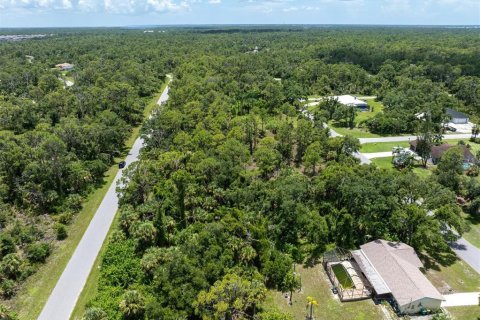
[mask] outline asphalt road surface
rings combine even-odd
[[[463,238],[460,238],[454,243],[450,245],[452,249],[457,255],[459,257],[472,267],[475,270],[480,274],[480,249],[476,247],[469,242]]]
[[[81,240],[51,294],[38,319],[41,320],[68,320],[73,311],[104,241],[107,235],[116,213],[118,209],[118,197],[116,191],[117,181],[122,177],[122,170],[119,170]],[[144,142],[142,138],[138,138],[135,142],[126,159],[127,166],[138,160],[140,152]],[[160,104],[168,99],[168,85],[163,92],[158,102]]]
[[[388,137],[370,138],[359,138],[359,140],[361,144],[370,143],[393,142],[397,142],[415,140],[417,139],[417,136],[396,136],[392,137]],[[470,139],[471,135],[472,134],[469,133],[465,134],[447,134],[443,135],[443,140],[450,139]]]

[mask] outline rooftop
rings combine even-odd
[[[368,103],[355,97],[351,95],[343,95],[339,96],[334,96],[332,97],[342,104],[346,105],[359,106],[368,106]]]
[[[361,246],[361,251],[367,259],[378,275],[390,290],[397,303],[401,306],[423,298],[427,298],[443,300],[443,296],[438,291],[423,274],[419,268],[423,266],[413,248],[403,243],[380,240],[376,240]]]
[[[445,112],[453,118],[459,118],[466,119],[470,118],[466,114],[453,109],[447,108]]]

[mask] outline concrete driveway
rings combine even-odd
[[[467,293],[457,293],[445,295],[442,297],[446,300],[442,302],[441,306],[444,307],[467,306],[472,306],[479,305],[479,302],[480,292],[471,292]]]
[[[118,197],[116,191],[117,182],[122,177],[122,170],[119,170],[81,240],[49,297],[38,319],[41,320],[68,320],[74,308],[81,293],[100,250],[107,235],[118,208]],[[144,142],[142,138],[138,138],[135,142],[133,146],[125,160],[128,166],[139,159],[140,150],[143,146]],[[168,99],[168,85],[161,96],[159,102],[160,104]]]

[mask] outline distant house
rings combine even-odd
[[[447,107],[446,112],[451,118],[451,122],[455,124],[467,124],[469,120],[469,116],[461,112],[448,108]]]
[[[58,70],[65,71],[72,70],[74,67],[74,65],[69,63],[63,63],[59,64],[55,65],[55,66]]]
[[[340,96],[333,96],[332,98],[337,100],[340,103],[344,105],[351,106],[364,110],[367,110],[369,107],[368,103],[353,96],[349,95],[342,95]]]
[[[400,242],[391,242],[384,240],[375,240],[360,246],[360,249],[351,252],[353,258],[360,268],[362,275],[366,278],[373,288],[374,294],[377,298],[393,298],[400,314],[418,314],[426,309],[433,310],[440,309],[443,297],[419,269],[424,266],[411,246]]]
[[[433,146],[431,149],[431,160],[433,164],[437,164],[440,160],[444,153],[448,150],[453,147],[455,147],[455,145],[451,145],[447,143],[442,144],[437,146]],[[474,163],[477,161],[475,157],[468,148],[464,145],[458,145],[456,146],[460,147],[463,152],[464,158],[464,163]],[[416,152],[417,144],[417,140],[412,140],[414,141],[410,141],[410,148],[411,150]]]

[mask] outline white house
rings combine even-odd
[[[349,95],[343,95],[339,96],[334,96],[331,98],[335,99],[340,103],[344,105],[358,107],[356,108],[363,109],[367,109],[369,108],[368,103],[353,96]]]
[[[424,267],[413,248],[403,243],[397,242],[391,242],[383,240],[375,240],[360,246],[360,250],[351,251],[352,256],[360,268],[363,274],[368,280],[372,286],[376,296],[381,297],[387,297],[391,296],[395,301],[401,314],[415,314],[420,312],[425,309],[434,310],[440,309],[442,301],[445,299],[418,268]]]

